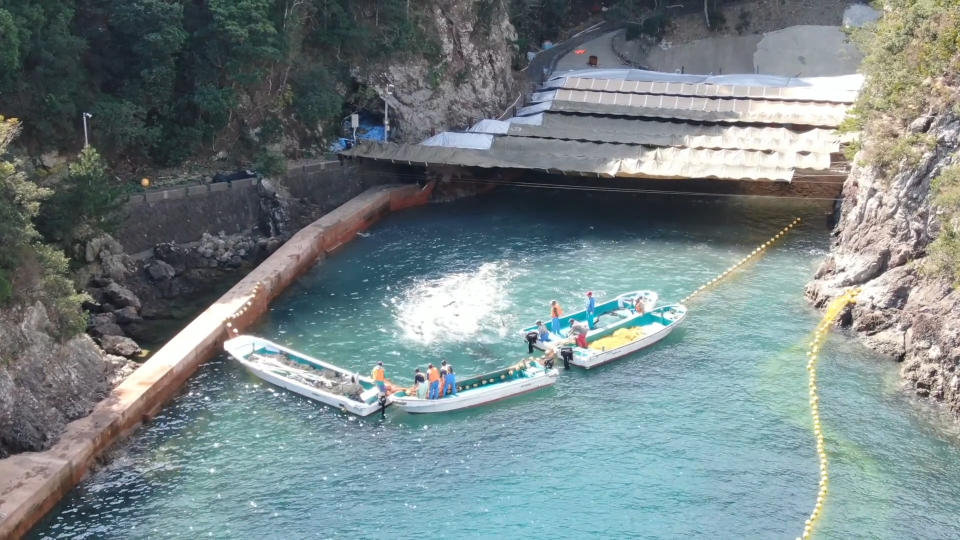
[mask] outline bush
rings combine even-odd
[[[956,165],[944,170],[932,183],[932,189],[934,196],[934,203],[941,212],[940,216],[941,230],[940,235],[931,245],[929,249],[929,265],[928,270],[949,276],[960,286],[960,166]]]
[[[709,30],[715,32],[721,31],[726,25],[726,19],[722,12],[712,7],[708,12],[709,13],[707,21]]]
[[[90,229],[111,232],[118,224],[116,211],[119,206],[123,188],[111,179],[107,172],[106,164],[95,149],[91,146],[83,149],[74,163],[70,164],[67,177],[58,185],[52,197],[43,205],[38,220],[39,229],[47,240],[58,243],[68,250],[78,238],[78,232]]]
[[[917,151],[922,152],[928,141],[919,136],[907,141],[901,140],[909,124],[919,116],[934,111],[944,110],[957,102],[956,79],[960,38],[960,0],[924,1],[890,0],[882,18],[875,25],[852,32],[853,38],[864,51],[865,58],[861,68],[866,77],[866,82],[851,113],[862,133],[869,136],[861,157],[864,162],[891,173],[897,167],[910,164]]]
[[[42,188],[31,182],[15,163],[8,160],[0,160],[0,236],[5,244],[0,252],[0,305],[25,304],[41,301],[46,307],[60,337],[68,338],[82,331],[86,325],[81,305],[86,296],[77,292],[68,276],[68,260],[62,252],[41,242],[33,223],[41,208],[41,201],[50,195],[50,190]],[[17,120],[0,118],[0,156],[5,155],[7,147],[20,131],[20,125]]]
[[[736,32],[741,35],[745,33],[749,30],[751,23],[751,15],[750,11],[744,9],[739,12],[738,19],[735,29]]]
[[[263,176],[270,177],[276,177],[281,175],[286,172],[286,160],[282,154],[265,149],[261,149],[256,156],[254,166],[256,172]]]
[[[13,290],[12,285],[5,269],[0,268],[0,305],[5,305],[9,301],[12,296]]]
[[[644,19],[641,28],[641,32],[646,35],[658,40],[663,37],[669,22],[668,17],[664,14],[656,14]]]

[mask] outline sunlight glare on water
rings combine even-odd
[[[602,368],[564,372],[552,388],[485,407],[446,415],[412,416],[390,408],[385,419],[353,417],[257,380],[223,354],[202,365],[180,394],[116,453],[112,462],[89,476],[30,534],[35,538],[532,538],[639,538],[780,539],[797,537],[817,494],[818,468],[808,404],[805,351],[820,314],[804,300],[803,289],[830,246],[823,202],[756,199],[638,198],[592,194],[502,190],[481,197],[405,211],[389,217],[300,278],[249,331],[365,374],[381,360],[390,379],[409,384],[414,368],[448,359],[462,377],[511,364],[527,354],[517,329],[547,315],[550,299],[557,299],[567,313],[581,309],[587,289],[602,301],[629,290],[654,289],[664,303],[677,301],[745,255],[798,215],[804,221],[775,247],[691,301],[686,322],[662,342]],[[830,466],[830,491],[815,538],[960,539],[960,440],[951,425],[899,389],[896,364],[871,352],[842,333],[832,331],[822,350],[818,373],[821,418]]]

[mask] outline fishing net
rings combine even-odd
[[[614,331],[612,335],[596,340],[589,344],[589,349],[603,351],[618,348],[640,339],[643,335],[643,330],[639,327],[631,327],[629,328],[624,328]]]

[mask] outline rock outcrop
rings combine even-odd
[[[844,186],[842,211],[834,234],[836,238],[830,255],[824,262],[807,288],[808,297],[819,307],[848,287],[858,285],[864,289],[857,303],[843,319],[869,346],[902,361],[900,372],[906,385],[919,396],[943,403],[960,418],[960,293],[948,278],[932,274],[925,263],[927,246],[937,237],[941,225],[931,201],[930,183],[946,167],[955,162],[960,144],[960,119],[950,113],[935,118],[924,117],[910,126],[911,132],[924,132],[936,141],[915,167],[908,168],[891,177],[873,168],[855,166]]]
[[[455,0],[437,0],[429,3],[434,27],[428,30],[439,40],[440,57],[435,63],[422,58],[405,61],[391,60],[385,65],[360,66],[354,70],[354,77],[377,90],[380,97],[387,96],[387,85],[393,85],[393,94],[387,97],[391,127],[391,140],[416,142],[445,129],[465,128],[483,118],[496,118],[516,97],[518,92],[511,68],[517,34],[509,19],[505,0],[491,0],[487,9],[479,9],[478,3]]]
[[[0,311],[0,458],[23,451],[35,451],[43,449],[56,440],[66,423],[88,414],[96,402],[104,397],[119,379],[126,376],[132,369],[124,358],[103,354],[89,336],[81,334],[63,343],[54,338],[55,330],[43,305],[37,304]]]

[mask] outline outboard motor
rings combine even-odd
[[[378,399],[378,403],[380,407],[381,418],[385,418],[385,411],[387,404],[387,394],[379,394]]]
[[[571,369],[569,364],[573,357],[574,353],[572,347],[562,347],[560,350],[560,355],[563,360],[564,367],[565,371]]]
[[[525,338],[528,344],[528,354],[532,354],[534,351],[534,345],[539,338],[539,333],[536,331],[532,331],[525,334]]]

